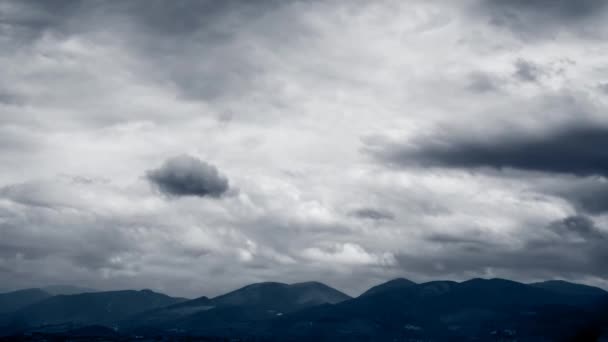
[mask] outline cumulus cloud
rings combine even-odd
[[[181,155],[167,159],[159,168],[150,170],[146,172],[147,179],[162,193],[168,196],[186,196],[213,197],[217,198],[226,193],[229,189],[229,183],[227,178],[219,172],[216,167],[192,156],[185,155]]]

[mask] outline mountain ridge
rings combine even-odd
[[[361,295],[353,298],[320,282],[306,282],[290,284],[275,282],[253,283],[212,298],[203,296],[190,300],[168,296],[149,290],[127,290],[52,296],[18,310],[9,323],[0,326],[0,332],[8,333],[36,329],[53,333],[78,334],[93,332],[106,333],[104,327],[116,330],[118,334],[145,336],[219,336],[235,338],[273,338],[297,341],[366,339],[372,341],[383,341],[397,338],[447,340],[490,340],[494,334],[508,334],[511,330],[526,338],[555,338],[579,331],[604,331],[604,317],[608,317],[608,294],[605,290],[559,280],[528,284],[499,278],[488,279],[476,278],[460,282],[448,281],[431,281],[418,284],[403,278],[397,278],[372,287]],[[554,327],[556,318],[562,323]]]

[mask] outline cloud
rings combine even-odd
[[[477,93],[482,93],[495,92],[500,90],[504,82],[497,77],[488,73],[480,72],[474,72],[469,75],[470,82],[467,88]]]
[[[594,215],[599,215],[608,212],[608,181],[602,177],[587,177],[583,178],[577,177],[568,177],[566,178],[559,178],[552,181],[548,184],[544,184],[537,187],[539,191],[550,195],[562,197],[571,203],[579,211]]]
[[[579,216],[571,216],[563,219],[563,220],[555,222],[549,226],[549,229],[555,232],[563,238],[581,238],[585,240],[605,240],[607,236],[597,228],[591,219],[585,216]]]
[[[601,5],[570,19],[570,5],[559,2],[548,10],[522,1],[366,1],[192,0],[160,1],[0,0],[0,115],[0,245],[0,270],[8,270],[2,287],[21,287],[68,282],[101,289],[150,287],[178,295],[211,295],[255,281],[324,281],[355,294],[373,284],[396,276],[460,278],[485,272],[482,263],[501,266],[500,256],[512,257],[502,270],[515,277],[562,274],[551,259],[531,273],[524,265],[534,249],[527,251],[519,273],[514,253],[533,241],[558,241],[566,247],[586,240],[578,233],[561,234],[546,227],[548,222],[578,213],[589,216],[602,229],[602,177],[582,175],[603,173],[584,134],[564,133],[579,126],[606,128],[606,98],[597,87],[607,81],[603,39],[605,9]],[[187,151],[205,161],[164,162],[163,156],[175,156]],[[365,146],[376,161],[359,152],[362,136],[384,137]],[[582,152],[575,157],[559,140],[570,135]],[[549,145],[557,147],[564,166],[538,150]],[[545,172],[469,172],[478,169],[503,167]],[[523,61],[522,74],[537,81],[524,82],[514,74],[517,60]],[[396,264],[394,255],[405,256],[415,264],[410,269]],[[522,156],[529,150],[546,158],[544,164]],[[579,272],[577,281],[599,274]],[[209,200],[201,207],[200,196],[223,200]],[[567,266],[574,257],[564,254]]]
[[[529,61],[522,59],[518,59],[515,64],[516,69],[515,73],[515,77],[522,81],[527,82],[536,82],[544,73],[540,67],[533,63]]]
[[[367,252],[365,249],[358,245],[353,243],[346,243],[329,246],[326,248],[313,247],[305,249],[302,253],[304,257],[317,262],[329,262],[350,265],[359,265],[357,264],[370,265],[376,264],[381,265],[391,265],[395,263],[393,255],[389,253],[386,253],[379,255]]]
[[[608,272],[603,265],[608,254],[608,234],[596,226],[590,218],[583,216],[570,216],[541,227],[529,227],[525,236],[518,236],[519,244],[506,243],[497,237],[485,236],[431,236],[430,240],[442,248],[426,252],[420,252],[416,255],[409,253],[402,253],[395,256],[400,266],[408,271],[421,272],[430,278],[441,277],[462,277],[462,279],[476,275],[511,277],[517,279],[543,279],[549,277],[555,278],[576,279],[583,277],[591,277],[606,278]]]
[[[523,134],[513,133],[500,136],[482,137],[452,135],[431,137],[413,141],[407,144],[382,143],[378,146],[368,146],[368,152],[381,161],[391,165],[403,166],[416,165],[421,166],[455,168],[489,168],[500,169],[509,168],[532,171],[581,175],[608,175],[608,152],[598,147],[608,145],[608,127],[596,125],[579,125],[575,124],[542,134]]]
[[[225,194],[229,189],[229,182],[227,178],[219,172],[216,167],[192,156],[184,155],[180,155],[166,160],[160,168],[147,171],[146,176],[149,182],[155,186],[162,193],[171,197],[189,196],[208,197],[218,198]]]
[[[478,4],[483,14],[490,17],[493,24],[500,27],[505,27],[524,39],[547,37],[554,37],[565,31],[577,34],[584,37],[592,37],[604,33],[600,27],[595,26],[606,14],[606,2],[602,0],[514,0],[510,1],[492,0],[480,0]]]
[[[368,208],[359,208],[348,213],[352,216],[363,219],[378,220],[394,220],[395,218],[394,214],[389,211],[384,210],[380,209]]]

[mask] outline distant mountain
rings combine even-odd
[[[211,299],[203,297],[137,315],[123,322],[122,326],[128,329],[143,330],[167,331],[171,330],[188,331],[199,333],[217,334],[224,330],[245,331],[256,328],[258,323],[298,310],[323,304],[335,304],[352,298],[351,297],[322,283],[312,282],[289,284],[270,282],[252,284],[220,296]]]
[[[0,294],[0,314],[5,314],[10,313],[27,306],[39,301],[47,298],[52,295],[47,292],[40,289],[34,288],[32,289],[27,289],[21,290],[5,293]]]
[[[107,324],[141,312],[177,303],[186,300],[181,298],[174,298],[148,290],[135,291],[130,289],[125,291],[116,291],[53,296],[23,308],[12,315],[12,325],[27,326],[32,327],[36,326],[71,323],[77,325]]]
[[[96,325],[90,326],[85,326],[74,329],[66,332],[67,335],[83,338],[89,337],[92,338],[106,337],[105,338],[119,337],[120,335],[114,330],[104,326]]]
[[[587,305],[589,301],[575,296],[565,295],[537,287],[501,279],[474,279],[462,283],[438,281],[402,287],[397,286],[373,295],[362,296],[339,304],[313,307],[284,316],[272,321],[268,330],[274,336],[288,336],[293,340],[353,340],[358,339],[376,341],[417,339],[450,340],[505,340],[518,339],[514,332],[532,341],[551,336],[550,340],[557,336],[562,337],[584,326],[592,316]],[[557,319],[562,323],[556,326]]]
[[[162,307],[149,310],[128,317],[119,324],[122,328],[131,329],[138,327],[145,327],[156,326],[166,324],[187,316],[192,315],[198,312],[209,310],[215,308],[215,304],[207,297],[203,296],[192,300],[188,300],[167,306]]]
[[[273,283],[261,283],[253,284],[214,298],[201,297],[191,300],[170,297],[147,290],[103,292],[50,297],[18,310],[6,327],[11,332],[34,331],[53,337],[61,334],[78,338],[97,336],[109,338],[131,338],[135,336],[178,338],[190,336],[248,340],[279,341],[506,341],[600,341],[600,336],[608,337],[608,293],[600,289],[561,281],[527,284],[501,279],[472,279],[464,282],[436,281],[417,284],[405,279],[395,279],[372,288],[357,298],[352,298],[326,285],[315,282],[293,284]]]
[[[569,295],[582,295],[599,296],[603,296],[608,294],[608,292],[600,288],[595,287],[586,285],[572,283],[560,280],[554,280],[550,281],[546,281],[529,284],[532,286],[549,290],[562,294]]]
[[[97,290],[89,288],[73,286],[69,285],[53,285],[47,286],[42,288],[42,290],[52,295],[70,295],[83,293],[98,292]]]
[[[253,306],[259,308],[284,312],[289,312],[308,307],[327,303],[334,304],[350,299],[351,297],[339,291],[319,282],[312,282],[298,283],[289,285],[283,283],[268,282],[249,285],[221,296],[213,298],[212,302],[217,306],[225,307],[230,306]]]
[[[364,292],[361,296],[366,296],[373,295],[387,291],[396,289],[401,288],[406,288],[417,284],[407,279],[401,278],[397,278],[381,284],[375,286]]]

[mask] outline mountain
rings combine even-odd
[[[599,296],[603,296],[608,294],[608,292],[600,288],[595,287],[586,285],[572,283],[560,280],[554,280],[550,281],[546,281],[529,284],[532,286],[549,290],[562,294],[567,295],[580,295]]]
[[[203,296],[192,300],[188,300],[167,306],[162,307],[149,310],[128,317],[118,324],[124,329],[144,328],[149,329],[149,327],[169,324],[181,318],[197,313],[197,312],[209,310],[215,308],[215,304],[207,297]]]
[[[252,306],[265,309],[286,312],[294,311],[303,308],[327,303],[334,304],[350,299],[351,297],[322,283],[316,282],[297,283],[289,285],[281,283],[269,282],[249,285],[221,296],[213,298],[212,301],[216,306],[224,307],[233,306]]]
[[[70,323],[78,325],[107,324],[144,311],[173,304],[184,301],[184,299],[171,297],[148,290],[126,290],[124,291],[116,291],[53,296],[25,307],[11,315],[11,326],[33,327],[38,326]]]
[[[103,292],[49,297],[19,310],[7,327],[38,332],[46,336],[91,337],[96,336],[129,339],[135,336],[176,338],[257,340],[270,341],[482,341],[600,341],[601,336],[608,337],[608,292],[583,285],[555,281],[528,284],[502,279],[477,279],[462,282],[436,281],[417,284],[405,279],[395,279],[371,288],[359,297],[352,298],[326,285],[315,282],[287,284],[273,282],[252,284],[214,298],[202,297],[191,300],[170,297],[147,290]]]
[[[32,289],[27,289],[21,290],[5,293],[0,294],[0,314],[5,314],[10,313],[29,305],[39,301],[47,298],[52,295],[47,292],[37,288]]]
[[[98,292],[97,290],[89,288],[73,286],[69,285],[53,285],[49,286],[42,287],[42,290],[52,295],[70,295],[83,293]]]
[[[501,279],[473,279],[460,283],[445,281],[438,281],[402,287],[397,286],[375,294],[363,296],[334,305],[317,306],[289,314],[273,320],[267,330],[271,336],[288,336],[293,340],[362,340],[375,341],[419,339],[446,340],[510,340],[509,338],[534,341],[550,336],[549,340],[563,337],[582,328],[594,317],[587,299],[560,293],[529,285]]]
[[[373,295],[387,291],[396,289],[401,288],[406,288],[417,284],[407,279],[401,278],[397,278],[381,284],[375,286],[371,288],[364,292],[361,296],[366,296]]]
[[[218,334],[224,331],[238,331],[245,333],[258,328],[261,323],[290,312],[323,304],[335,304],[352,298],[351,297],[322,283],[312,282],[289,284],[270,282],[252,284],[220,296],[211,299],[203,297],[137,315],[122,323],[122,327],[136,331],[156,331],[165,332],[171,330],[187,331],[199,333]]]

